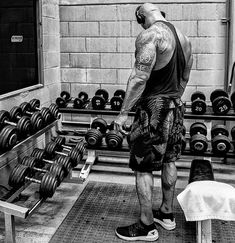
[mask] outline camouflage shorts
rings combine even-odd
[[[156,170],[161,170],[163,162],[164,163],[174,162],[179,156],[181,152],[181,143],[183,122],[184,108],[181,101],[164,97],[155,97],[157,98],[141,101],[137,106],[137,110],[136,114],[129,137],[130,143],[130,160],[129,165],[132,170],[143,172],[150,172]]]

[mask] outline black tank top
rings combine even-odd
[[[178,36],[174,27],[171,23],[163,21],[157,21],[163,23],[168,26],[171,30],[175,38],[176,43],[174,52],[169,62],[166,66],[159,70],[155,70],[151,72],[151,74],[146,84],[146,86],[141,98],[148,98],[156,96],[163,96],[175,98],[180,98],[179,94],[179,90],[180,80],[183,74],[183,73],[185,66],[185,59],[183,51]]]

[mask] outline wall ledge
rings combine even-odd
[[[60,0],[59,4],[62,6],[63,5],[111,5],[118,4],[116,5],[125,4],[139,4],[144,3],[147,1],[145,0],[118,0],[120,1],[114,0]],[[152,3],[165,4],[190,4],[194,3],[194,4],[213,3],[224,3],[227,1],[225,0],[204,0],[200,1],[194,0],[177,0],[171,1],[156,0]]]

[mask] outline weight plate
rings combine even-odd
[[[41,114],[39,113],[41,112],[34,112],[33,115],[32,114],[30,121],[31,119],[32,129],[35,133],[36,132],[42,129],[43,127],[43,119]]]
[[[202,134],[196,134],[192,136],[190,140],[190,149],[192,152],[203,153],[207,151],[208,146],[208,142],[206,136]]]
[[[216,125],[214,125],[211,130],[211,137],[213,138],[218,135],[220,134],[228,137],[229,135],[229,133],[225,126],[226,125],[218,124]]]
[[[10,116],[9,112],[5,110],[1,110],[0,113],[0,129],[2,129],[7,123],[6,122],[10,121]]]
[[[66,102],[70,99],[70,94],[66,91],[62,91],[60,95]]]
[[[115,97],[112,97],[110,101],[111,109],[116,111],[120,111],[123,103],[123,98],[122,98],[118,96],[113,96]]]
[[[109,97],[109,96],[108,92],[104,89],[98,89],[95,94],[97,96],[102,96],[104,99],[106,103],[107,101]]]
[[[216,98],[215,98],[212,104],[212,106],[214,113],[220,115],[227,114],[231,107],[231,101],[226,97],[220,96]]]
[[[190,127],[190,135],[191,137],[196,134],[198,134],[196,133],[202,134],[206,136],[207,134],[207,128],[205,124],[200,122],[197,122],[193,123]]]
[[[16,106],[15,106],[10,110],[9,114],[10,113],[11,120],[15,122],[16,122],[23,116],[23,112],[21,108]]]
[[[125,97],[125,91],[121,89],[119,89],[114,92],[114,96],[118,96],[122,98],[123,100]]]
[[[207,108],[205,101],[201,100],[202,99],[197,99],[193,101],[191,105],[191,110],[193,114],[199,114],[197,115],[204,114],[206,112],[206,108]]]
[[[101,133],[104,134],[106,133],[107,129],[108,126],[106,121],[102,118],[97,118],[95,119],[94,119],[91,125],[91,129],[92,128],[100,130]]]
[[[59,136],[55,138],[54,141],[54,142],[60,146],[64,145],[66,141],[66,138],[65,137],[61,137]]]
[[[29,103],[31,107],[32,110],[35,111],[39,109],[40,105],[40,100],[38,99],[33,99],[29,101]]]
[[[197,99],[199,99],[205,101],[206,99],[206,97],[204,93],[200,91],[198,91],[194,92],[191,96],[191,102],[192,102]]]
[[[231,146],[230,141],[228,137],[223,135],[218,135],[213,138],[211,144],[212,142],[212,149],[213,153],[218,154],[225,154],[230,150]]]
[[[89,97],[87,93],[83,91],[79,93],[78,96],[79,99],[83,100],[84,103],[87,102]]]
[[[94,110],[101,110],[105,108],[105,103],[106,103],[104,98],[101,96],[99,96],[95,95],[92,99],[91,101],[92,107]]]
[[[61,97],[59,97],[56,99],[56,103],[59,108],[65,108],[67,105],[67,103],[65,99]]]
[[[213,102],[216,98],[220,96],[227,97],[228,99],[228,95],[227,92],[222,89],[217,89],[213,91],[210,96],[210,100],[213,104]]]
[[[27,113],[32,111],[30,104],[28,102],[24,102],[20,104],[20,106],[23,112],[23,114],[27,114]]]

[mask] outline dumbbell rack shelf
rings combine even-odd
[[[28,216],[32,215],[35,210],[40,207],[40,206],[45,200],[45,198],[41,198],[37,200],[31,208],[28,208],[16,205],[12,203],[14,199],[18,197],[23,190],[30,185],[29,181],[22,186],[18,188],[13,188],[5,195],[1,198],[0,203],[0,211],[4,213],[5,221],[5,242],[10,242],[15,243],[15,217],[18,217],[26,219]],[[51,134],[48,133],[54,126],[57,131],[58,125],[59,120],[55,120],[55,121],[45,127],[36,133],[19,142],[10,150],[0,154],[0,168],[4,167],[4,166],[8,165],[8,160],[9,156],[17,156],[17,151],[23,150],[27,143],[32,142],[41,135],[45,134],[45,142],[49,142],[51,139]]]

